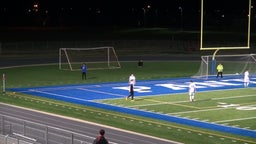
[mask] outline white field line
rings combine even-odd
[[[175,104],[187,102],[188,101],[183,101],[169,102],[162,102],[158,101],[160,102],[154,101],[157,103],[147,104],[138,105],[128,106],[129,107],[137,107],[150,106],[158,105],[167,104]],[[152,102],[154,102],[153,100]]]
[[[232,109],[237,107],[220,107],[222,108],[218,108],[206,109],[197,110],[189,111],[182,112],[170,113],[166,113],[169,114],[174,115],[179,114],[192,113],[200,112],[207,111],[211,111],[223,109]],[[247,105],[250,106],[256,106],[254,105]]]
[[[222,123],[235,121],[239,121],[252,119],[256,119],[256,117],[247,117],[249,118],[244,118],[234,119],[228,120],[218,121],[214,121],[214,123]]]
[[[249,97],[256,96],[256,94],[252,95],[248,95],[236,96],[228,97],[218,98],[214,98],[211,100],[215,100],[226,99],[238,98],[245,97]]]
[[[84,101],[89,101],[84,99],[72,97],[64,95],[54,93],[46,92],[38,90],[31,89],[28,91],[34,91],[35,92],[47,94],[56,96],[61,97],[63,97],[73,99]],[[80,88],[77,88],[77,89],[85,91],[89,91],[99,93],[105,94],[112,95],[120,97],[124,97],[125,95],[116,94],[112,93],[110,93],[99,91],[92,90]]]
[[[101,91],[94,90],[82,88],[76,88],[80,90],[93,92],[98,93],[110,95],[121,97],[125,97],[127,95],[122,95],[118,94],[105,92]]]
[[[52,93],[46,92],[35,90],[31,90],[29,91],[39,92],[37,93],[42,93],[55,96],[68,98],[71,99],[73,99],[83,101],[88,101],[88,100],[77,98],[64,95]]]
[[[168,113],[166,114],[174,115],[179,114],[192,113],[200,112],[209,111],[213,111],[223,109],[231,109],[235,107],[230,107],[226,108],[222,107],[223,108],[218,108],[208,109],[196,110],[190,111],[180,112],[172,113]]]

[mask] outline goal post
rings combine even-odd
[[[212,55],[201,56],[201,64],[199,69],[197,73],[193,76],[191,77],[196,78],[202,78],[207,79],[211,76],[217,77],[216,76],[216,64],[217,66],[220,62],[224,67],[224,71],[223,72],[225,76],[230,75],[228,76],[237,75],[241,75],[247,70],[249,71],[251,75],[255,75],[256,73],[256,54],[238,54],[236,55],[216,55],[214,59]]]
[[[201,11],[200,9],[201,15],[200,37],[200,50],[214,50],[219,49],[224,50],[245,49],[250,49],[251,27],[251,21],[252,13],[251,11],[253,7],[252,4],[252,0],[236,1],[241,3],[232,9],[238,11],[237,13],[233,13],[232,17],[235,17],[228,21],[235,23],[237,22],[235,22],[238,18],[244,25],[240,24],[236,26],[235,27],[233,23],[233,28],[232,29],[230,24],[227,26],[230,27],[231,31],[226,31],[226,34],[233,34],[231,35],[227,35],[229,38],[225,39],[225,41],[212,42],[208,42],[211,40],[215,40],[216,37],[220,37],[224,33],[223,29],[217,24],[212,23],[209,19],[214,19],[210,16],[210,12],[208,14],[208,9],[210,10],[209,5],[211,8],[213,3],[217,3],[219,8],[218,11],[219,14],[215,13],[214,15],[216,16],[214,22],[219,22],[220,24],[224,24],[224,19],[227,23],[228,19],[227,17],[231,18],[231,16],[225,16],[229,14],[227,13],[231,13],[234,12],[229,9],[231,4],[227,2],[225,3],[219,3],[215,1],[209,0],[201,0]],[[237,37],[238,38],[243,40],[237,43],[237,39],[233,39],[233,37]],[[205,7],[204,1],[206,1],[206,3],[209,7]],[[220,34],[221,35],[216,35],[216,34],[219,30]],[[209,31],[214,31],[214,33],[209,33]],[[218,25],[215,27],[211,26],[213,25]],[[215,34],[212,37],[211,34]],[[218,15],[221,14],[221,17]],[[220,7],[224,7],[223,9]],[[232,39],[230,39],[231,36]],[[211,28],[216,28],[214,29]]]
[[[200,51],[215,50],[214,54],[206,56],[201,56],[201,64],[199,69],[197,73],[191,77],[198,78],[203,78],[208,79],[209,76],[216,76],[216,67],[220,62],[224,67],[223,75],[236,75],[243,74],[244,70],[249,70],[251,75],[256,73],[256,54],[248,54],[226,55],[215,55],[220,50],[248,49],[250,49],[251,23],[252,0],[238,1],[236,2],[240,3],[231,9],[230,8],[230,3],[221,3],[211,0],[201,0],[201,15],[200,38]],[[213,4],[218,4],[218,14],[210,15],[210,12]],[[237,25],[231,21],[236,21],[238,20],[241,22]],[[226,25],[225,23],[229,21],[233,25]],[[228,17],[233,14],[235,17]],[[221,35],[216,35],[218,31]],[[224,32],[227,35],[223,37]],[[223,39],[215,39],[219,37]],[[205,5],[204,1],[206,1]]]
[[[114,47],[110,47],[106,46],[104,47],[82,48],[60,48],[59,51],[59,69],[64,70],[72,70],[70,71],[80,70],[81,64],[86,63],[88,70],[99,69],[106,69],[121,68],[121,66],[116,53]]]

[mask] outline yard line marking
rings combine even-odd
[[[236,96],[228,97],[216,98],[212,98],[212,100],[216,100],[225,99],[229,99],[236,98],[249,97],[256,96],[256,95],[243,95],[241,96]]]
[[[149,101],[158,102],[156,103],[164,104],[168,104],[175,105],[183,107],[193,108],[200,109],[200,108],[192,106],[184,105],[176,103],[171,103],[165,102],[154,100],[147,100]]]
[[[215,121],[215,123],[219,123],[228,122],[239,121],[252,119],[256,119],[256,117],[250,117],[246,118],[234,119],[229,120],[217,121]]]
[[[88,89],[82,88],[76,88],[80,90],[93,92],[98,93],[111,95],[120,97],[124,97],[127,95],[122,95],[118,94],[105,92],[101,91]]]
[[[184,101],[170,102],[166,102],[154,100],[145,99],[145,101],[156,102],[152,104],[147,104],[139,105],[127,106],[131,108],[136,107],[134,108],[139,107],[150,106],[157,105],[161,105],[165,104],[176,105],[178,106],[191,108],[198,109],[202,109],[194,106],[191,106],[179,104],[179,103],[183,103],[188,101]]]
[[[172,115],[180,114],[193,113],[207,111],[211,111],[223,109],[230,109],[234,107],[230,107],[228,108],[220,108],[206,109],[197,110],[187,111],[180,112],[170,113],[166,113]]]
[[[193,113],[207,111],[211,111],[223,109],[231,109],[236,107],[222,107],[209,109],[205,109],[206,108],[208,107],[203,107],[201,108],[205,108],[200,110],[185,111],[183,112],[170,113],[166,113],[169,114],[174,115],[178,114]],[[247,104],[249,103],[245,103],[241,105]],[[251,106],[256,106],[254,105],[248,105]],[[214,107],[216,107],[215,105]]]
[[[206,108],[212,108],[210,107],[202,107],[203,109],[199,110],[186,111],[182,112],[170,113],[166,113],[172,115],[180,114],[193,113],[207,111],[211,111],[223,109],[228,109],[237,108],[235,107],[218,107],[217,109],[215,105],[214,107],[216,108],[209,109],[205,109]],[[250,103],[244,103],[240,104],[240,106],[241,106],[249,104]],[[256,106],[254,105],[247,105],[250,106]]]
[[[177,105],[178,106],[192,108],[197,109],[201,109],[201,108],[193,106],[184,105],[176,103],[172,103],[171,105]]]
[[[239,106],[256,106],[255,102],[250,102],[250,103],[240,103],[238,104]],[[211,108],[215,108],[216,106],[211,106],[211,107],[201,107],[205,109],[211,109]],[[232,108],[236,108],[234,105]],[[223,104],[223,103],[222,104]],[[220,106],[220,105],[219,105]],[[217,107],[218,107],[218,106]],[[224,108],[224,107],[223,107]],[[231,108],[231,107],[230,108]]]

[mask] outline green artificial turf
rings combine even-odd
[[[236,143],[234,144],[256,143],[255,139],[251,138],[203,129],[157,120],[114,112],[102,109],[94,108],[82,105],[78,105],[54,100],[16,93],[8,92],[4,95],[1,95],[0,100],[1,102],[53,113],[99,123],[115,127],[159,137],[184,143],[195,144],[201,143],[214,144],[225,144]],[[84,84],[110,82],[127,82],[128,78],[131,73],[135,74],[137,81],[144,80],[167,79],[181,77],[188,77],[194,75],[199,68],[201,62],[185,61],[165,61],[153,62],[145,61],[142,68],[137,68],[137,62],[121,62],[122,68],[118,69],[96,70],[89,70],[87,74],[87,80],[82,80],[80,71],[73,71],[59,70],[57,65],[46,65],[10,68],[6,69],[1,69],[1,73],[6,73],[6,87],[9,88],[25,87],[48,86],[78,84]],[[244,95],[251,94],[254,89],[247,91],[224,91],[220,93],[216,92],[203,93],[199,93],[195,96],[199,101],[192,104],[186,102],[188,98],[186,94],[167,96],[148,97],[131,103],[122,99],[101,101],[101,102],[126,106],[127,107],[132,106],[141,109],[146,109],[153,110],[157,112],[170,113],[182,112],[197,109],[209,109],[209,107],[216,107],[217,98],[224,96],[229,97],[235,95]],[[214,113],[209,113],[208,117],[214,120],[218,117],[224,116],[229,119],[228,113],[232,112],[232,108],[231,111],[225,111],[213,117]],[[194,113],[180,114],[181,116],[200,117],[205,118],[207,115],[202,115],[203,113]],[[242,122],[240,123],[249,126],[255,126],[252,120],[247,122],[249,123]],[[247,97],[240,103],[246,103],[249,101],[255,101],[255,99],[251,99]],[[147,107],[146,104],[153,104],[157,101],[163,104]],[[176,101],[184,101],[184,103],[180,103],[175,105],[166,103],[167,102],[174,102]],[[214,95],[215,100],[209,100],[209,96]],[[234,100],[227,98],[225,102],[234,102]],[[245,114],[240,113],[244,116]]]

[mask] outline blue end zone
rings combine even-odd
[[[11,88],[7,90],[12,91],[43,97],[64,101],[79,104],[101,108],[124,113],[140,116],[172,122],[213,130],[223,132],[256,138],[256,131],[234,127],[227,126],[211,123],[188,119],[174,116],[156,113],[134,109],[110,105],[94,102],[91,100],[104,99],[123,98],[127,96],[128,92],[128,87],[126,82],[122,83],[109,83],[93,84],[75,85],[63,86],[45,87],[23,88]],[[137,81],[135,88],[135,96],[138,97],[142,96],[155,95],[160,95],[176,93],[187,93],[188,89],[188,84],[191,78],[185,78],[183,79],[170,79],[147,81]],[[243,76],[239,75],[233,77],[226,77],[222,79],[216,79],[216,77],[209,78],[208,80],[193,79],[197,86],[197,91],[208,91],[213,90],[228,89],[243,88]],[[250,87],[256,87],[256,77],[251,79]]]

